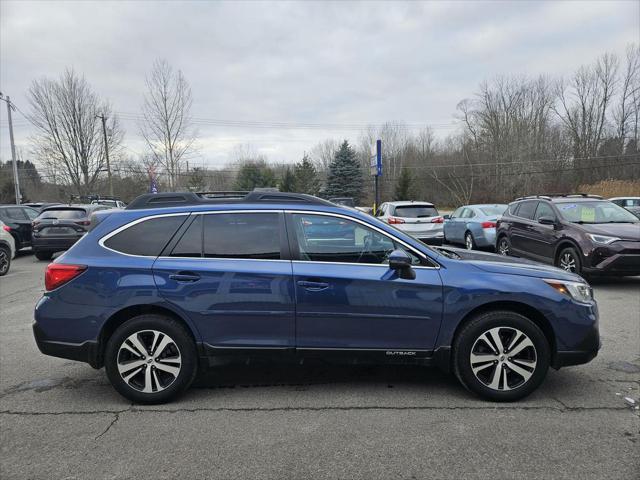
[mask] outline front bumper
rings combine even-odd
[[[585,265],[583,269],[585,273],[591,274],[612,275],[640,275],[640,242],[630,241],[616,241],[609,245],[595,248],[589,255],[590,265]]]
[[[572,350],[561,350],[557,351],[552,359],[551,366],[556,369],[566,366],[578,365],[587,363],[596,357],[601,346],[598,323],[596,322],[586,333],[583,339],[577,344],[572,346]]]
[[[94,341],[86,341],[80,344],[55,341],[48,339],[40,327],[37,322],[33,322],[33,328],[34,338],[39,349],[43,354],[56,357],[85,362],[89,364],[94,368],[100,368],[98,357],[98,344]]]

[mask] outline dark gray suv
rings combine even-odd
[[[510,204],[497,225],[496,251],[503,255],[513,255],[551,264],[569,271],[584,275],[602,274],[623,276],[640,274],[640,220],[627,210],[601,197],[583,194],[523,197]]]

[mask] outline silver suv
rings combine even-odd
[[[441,244],[444,236],[443,229],[444,218],[439,213],[435,206],[431,203],[420,201],[398,201],[394,202],[387,202],[382,204],[376,215],[379,219],[395,227],[404,232],[413,236],[426,243],[430,243]]]

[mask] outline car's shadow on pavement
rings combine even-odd
[[[636,287],[640,286],[640,276],[616,277],[610,276],[602,277],[590,277],[586,280],[593,286],[632,286]]]
[[[389,389],[398,384],[422,386],[438,384],[456,388],[461,388],[453,375],[446,374],[435,368],[407,365],[348,365],[328,364],[320,362],[300,365],[277,362],[261,363],[204,368],[193,383],[193,388],[234,388],[288,386],[302,386],[336,384],[369,384],[386,385]]]

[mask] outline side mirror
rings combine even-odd
[[[538,220],[539,223],[545,225],[554,225],[557,223],[556,222],[555,218],[543,216],[544,217],[540,217]]]
[[[412,262],[411,258],[405,251],[397,249],[397,250],[392,251],[388,258],[389,264],[389,268],[397,271],[400,277],[406,279],[415,279],[415,272],[412,268]]]
[[[449,214],[445,214],[447,215],[443,215],[443,219],[446,220],[447,220],[451,219],[451,215]]]

